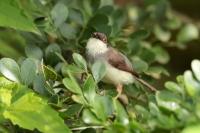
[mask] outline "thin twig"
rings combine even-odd
[[[71,128],[71,130],[75,131],[79,130],[83,130],[88,128],[101,129],[106,128],[103,126],[87,126],[85,127],[81,127]]]

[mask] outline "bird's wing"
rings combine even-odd
[[[139,77],[138,73],[136,73],[133,69],[132,65],[128,59],[127,59],[125,55],[124,55],[113,48],[110,47],[106,54],[106,58],[109,64],[118,69],[124,71],[132,73],[134,76]]]

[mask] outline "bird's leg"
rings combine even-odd
[[[119,99],[118,98],[121,94],[123,89],[123,85],[122,84],[118,84],[117,87],[117,93],[118,93],[116,97],[115,98],[115,99]]]

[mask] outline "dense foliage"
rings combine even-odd
[[[181,16],[172,10],[168,1],[164,0],[144,0],[142,5],[128,5],[124,7],[117,5],[111,0],[20,0],[0,0],[0,54],[1,58],[0,65],[0,131],[10,133],[34,132],[55,133],[82,132],[128,133],[137,132],[168,132],[197,133],[200,129],[200,97],[200,60],[194,60],[191,64],[191,70],[186,71],[183,75],[177,76],[177,81],[172,81],[166,82],[164,88],[160,88],[154,93],[150,92],[145,87],[138,83],[124,87],[124,98],[120,100],[114,98],[117,94],[114,86],[102,83],[101,80],[105,72],[105,66],[98,61],[90,67],[85,59],[85,45],[92,32],[97,31],[105,33],[108,37],[111,45],[127,55],[133,64],[134,69],[139,73],[143,79],[153,84],[155,80],[159,80],[162,75],[171,75],[163,66],[169,62],[170,56],[164,47],[170,47],[187,48],[186,43],[199,37],[199,32],[197,27],[189,21],[184,21]]]

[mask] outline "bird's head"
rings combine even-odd
[[[97,32],[93,32],[91,35],[91,37],[99,40],[105,43],[106,45],[107,43],[107,36],[103,33]]]

